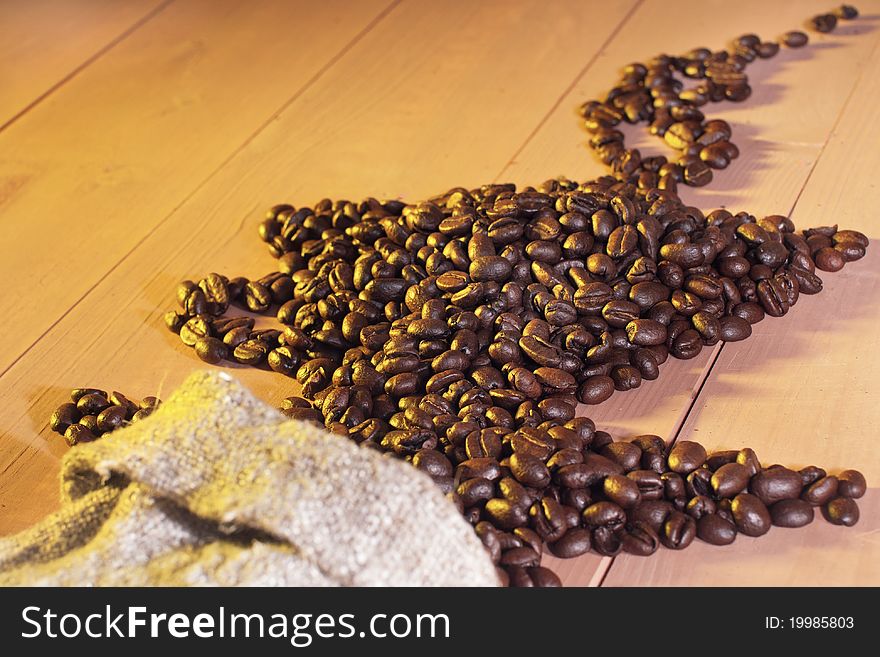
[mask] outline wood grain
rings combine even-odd
[[[0,235],[6,272],[31,272],[31,276],[12,275],[4,292],[6,317],[0,328],[0,340],[6,347],[0,357],[1,373],[101,278],[298,93],[387,8],[393,0],[309,2],[179,0],[67,84],[0,135]],[[291,48],[293,28],[310,36]]]
[[[601,12],[574,0],[557,6],[568,18],[562,22],[545,20],[545,3],[534,0],[501,12],[504,2],[470,3],[462,0],[455,5],[424,2],[404,3],[392,12],[272,122],[127,256],[114,248],[122,262],[0,378],[0,393],[7,401],[0,413],[0,534],[22,528],[56,506],[57,459],[66,451],[62,441],[48,432],[45,422],[64,391],[87,381],[139,395],[167,393],[201,362],[162,325],[162,315],[171,305],[175,282],[214,270],[256,276],[276,268],[256,236],[256,226],[266,206],[287,199],[299,204],[311,203],[327,193],[358,198],[368,194],[417,198],[457,184],[473,185],[490,180],[554,102],[635,3],[607,2]],[[293,391],[289,382],[271,373],[235,367],[236,373],[263,398],[276,402]],[[574,58],[570,46],[589,19],[595,39]],[[524,90],[546,102],[524,102]],[[535,47],[523,50],[525,34]]]
[[[30,107],[102,54],[168,4],[159,0],[132,0],[125,2],[110,0],[28,0],[0,2],[0,130],[4,129]]]

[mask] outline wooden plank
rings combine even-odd
[[[609,2],[597,7],[574,0],[554,6],[552,21],[540,0],[511,5],[501,0],[477,3],[460,0],[454,3],[409,2],[402,4],[281,112],[276,119],[113,269],[105,278],[0,379],[0,434],[0,534],[21,529],[56,506],[57,460],[66,450],[59,437],[49,434],[45,420],[69,388],[88,382],[138,394],[167,393],[201,362],[161,325],[176,281],[214,270],[256,276],[276,268],[254,231],[265,206],[286,199],[304,205],[326,194],[422,197],[457,184],[473,185],[488,181],[500,169],[633,6],[632,0]],[[236,367],[235,372],[261,396],[274,403],[291,392],[293,385],[271,373]],[[163,179],[148,171],[143,184],[152,192]],[[589,25],[590,40],[583,40],[584,26]],[[111,250],[118,258],[125,253],[114,245]]]
[[[758,540],[740,536],[733,545],[720,549],[699,543],[680,554],[663,550],[648,561],[628,556],[617,558],[606,580],[606,585],[699,585],[709,582],[722,585],[880,585],[880,491],[880,462],[872,433],[880,422],[880,387],[875,374],[880,364],[880,335],[876,329],[880,313],[880,257],[875,244],[864,260],[849,264],[840,273],[823,275],[826,290],[817,297],[803,297],[787,317],[757,324],[751,341],[725,345],[707,383],[683,427],[680,438],[697,440],[713,450],[752,445],[764,464],[781,463],[792,466],[819,465],[834,473],[846,468],[861,469],[873,487],[860,503],[862,521],[853,528],[834,527],[820,518],[801,531],[775,528]],[[880,194],[873,172],[880,127],[872,117],[872,106],[880,95],[880,45],[876,46],[869,66],[857,66],[858,83],[794,210],[793,219],[800,225],[811,226],[835,223],[862,231],[872,237],[880,236],[880,218],[864,209],[877,206]]]
[[[846,35],[811,36],[817,44],[801,51],[783,50],[774,60],[757,62],[748,69],[755,93],[745,104],[722,103],[706,106],[707,116],[729,120],[742,155],[707,188],[681,190],[686,201],[702,208],[726,207],[760,214],[787,213],[795,202],[852,87],[855,76],[874,47],[871,18],[846,28]],[[735,13],[723,0],[688,5],[687,29],[682,29],[682,16],[661,2],[644,2],[589,70],[573,87],[542,127],[500,173],[498,179],[527,184],[554,172],[584,180],[605,173],[584,145],[587,133],[578,130],[573,110],[586,99],[597,97],[615,82],[624,63],[645,60],[661,52],[676,54],[698,46],[719,47],[736,35],[757,30],[767,39],[800,26],[806,16],[828,9],[822,1],[774,4],[771,16],[766,2],[750,0],[738,3]],[[688,362],[669,362],[662,367],[660,380],[647,383],[634,392],[618,393],[599,407],[580,407],[579,411],[620,439],[650,432],[671,440],[681,425],[709,364],[717,352],[717,347]],[[611,562],[591,554],[565,563],[547,556],[544,561],[560,573],[566,585],[595,585]],[[640,128],[624,128],[633,143],[647,153],[669,153],[661,142]],[[822,75],[820,71],[847,71],[838,75]]]
[[[124,256],[294,96],[308,86],[334,58],[392,5],[395,0],[308,2],[182,0],[176,2],[37,107],[0,136],[0,245],[16,245],[4,250],[3,271],[10,274],[4,296],[7,314],[0,328],[0,340],[6,347],[0,357],[1,373]]]
[[[31,106],[90,63],[163,8],[167,3],[160,0],[131,0],[127,2],[115,2],[111,0],[29,0],[25,2],[0,2],[0,130],[4,129]]]

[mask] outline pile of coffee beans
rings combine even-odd
[[[681,441],[670,448],[656,435],[616,443],[587,418],[575,416],[577,403],[595,404],[656,378],[667,357],[694,358],[706,346],[748,338],[754,323],[784,315],[802,294],[818,294],[823,284],[818,271],[832,272],[863,256],[869,240],[861,233],[829,226],[798,232],[789,218],[718,210],[706,213],[681,201],[677,185],[703,186],[740,154],[727,122],[707,119],[700,108],[713,100],[743,101],[752,93],[744,70],[751,61],[776,55],[780,44],[743,34],[726,50],[695,49],[683,56],[664,55],[626,67],[621,82],[602,99],[585,103],[581,111],[594,150],[611,174],[580,184],[561,177],[518,190],[510,183],[455,189],[417,204],[368,198],[359,202],[322,200],[312,207],[273,206],[258,229],[279,269],[256,280],[213,274],[177,286],[178,310],[168,311],[164,322],[206,363],[232,362],[270,369],[299,381],[302,397],[286,398],[281,410],[286,416],[319,423],[367,448],[393,453],[429,475],[471,522],[507,582],[517,586],[558,586],[558,577],[538,564],[545,545],[554,556],[573,557],[592,550],[604,555],[684,548],[696,537],[713,544],[729,544],[740,534],[759,537],[772,526],[795,527],[810,523],[818,506],[830,522],[850,526],[858,520],[857,498],[865,492],[865,478],[850,469],[835,477],[814,466],[797,472],[775,464],[764,469],[751,449],[710,454],[696,443]],[[679,152],[676,161],[626,148],[619,125],[641,123]],[[779,42],[794,49],[808,43],[803,32],[788,32]],[[275,315],[280,328],[257,328],[253,314]],[[829,16],[852,19],[858,12],[845,6]],[[824,29],[831,21],[817,16],[812,26]],[[250,315],[225,316],[236,305]],[[680,78],[700,80],[688,89]]]
[[[138,403],[119,392],[114,391],[109,394],[105,391],[95,388],[76,388],[70,392],[70,402],[61,404],[52,414],[49,423],[52,430],[62,435],[71,447],[79,443],[90,442],[105,434],[149,416],[162,402],[154,396],[145,397]]]

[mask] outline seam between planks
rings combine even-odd
[[[176,0],[164,0],[106,44],[100,48],[56,82],[17,112],[10,118],[0,125],[0,133],[7,129],[57,91],[62,87],[75,78],[83,71],[116,47],[144,25],[154,18]]]
[[[569,95],[592,67],[598,58],[618,35],[623,27],[643,4],[644,0],[636,0],[614,29],[587,62],[539,121],[535,127],[504,165],[495,178],[494,183],[509,169],[516,159],[531,142],[561,104]]]
[[[865,65],[856,77],[850,90],[832,126],[822,144],[789,210],[789,216],[793,215],[798,203],[826,149],[848,107],[855,92],[858,88],[862,78],[870,63],[875,57],[880,46],[880,40],[878,40],[865,61]],[[684,414],[677,421],[672,432],[672,438],[669,443],[670,448],[676,443],[697,403],[700,399],[706,384],[718,361],[726,343],[720,342],[716,347],[713,355],[701,374],[700,378],[694,387],[696,391]],[[612,557],[604,573],[598,586],[602,587],[617,557]]]
[[[404,0],[393,0],[353,37],[289,98],[277,109],[250,135],[238,146],[213,170],[188,193],[180,201],[171,211],[151,228],[125,253],[112,265],[37,337],[0,373],[0,379],[4,376],[65,318],[81,303],[110,275],[116,270],[146,241],[170,219],[196,194],[225,167],[264,130],[275,121],[286,108],[310,88],[359,42]],[[174,0],[168,0],[167,5]]]

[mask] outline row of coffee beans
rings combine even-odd
[[[756,34],[746,34],[737,38],[728,50],[713,51],[703,47],[694,49],[681,56],[660,55],[645,63],[633,63],[623,70],[621,81],[609,91],[604,100],[592,100],[582,104],[581,111],[587,131],[592,134],[589,145],[618,178],[636,184],[641,188],[675,191],[679,183],[700,188],[713,180],[713,170],[725,169],[740,151],[731,140],[731,126],[723,120],[707,120],[700,108],[711,101],[745,101],[752,93],[745,70],[752,61],[774,57],[779,52],[780,44],[793,48],[803,47],[808,41],[807,35],[799,31],[787,32],[778,42],[762,41]],[[677,161],[669,161],[664,157],[643,157],[638,149],[626,149],[623,134],[617,127],[622,123],[647,123],[651,133],[663,139],[667,145],[680,152]],[[837,18],[851,20],[859,15],[854,7],[843,5],[834,12],[817,16],[810,21],[810,26],[820,32],[830,32],[837,25]],[[679,77],[702,81],[688,88]]]
[[[105,391],[95,388],[76,388],[70,392],[70,402],[61,404],[52,414],[49,423],[51,429],[62,435],[70,446],[86,442],[90,442],[103,435],[149,416],[162,402],[155,396],[145,397],[138,403],[119,392],[114,391],[109,394]]]

